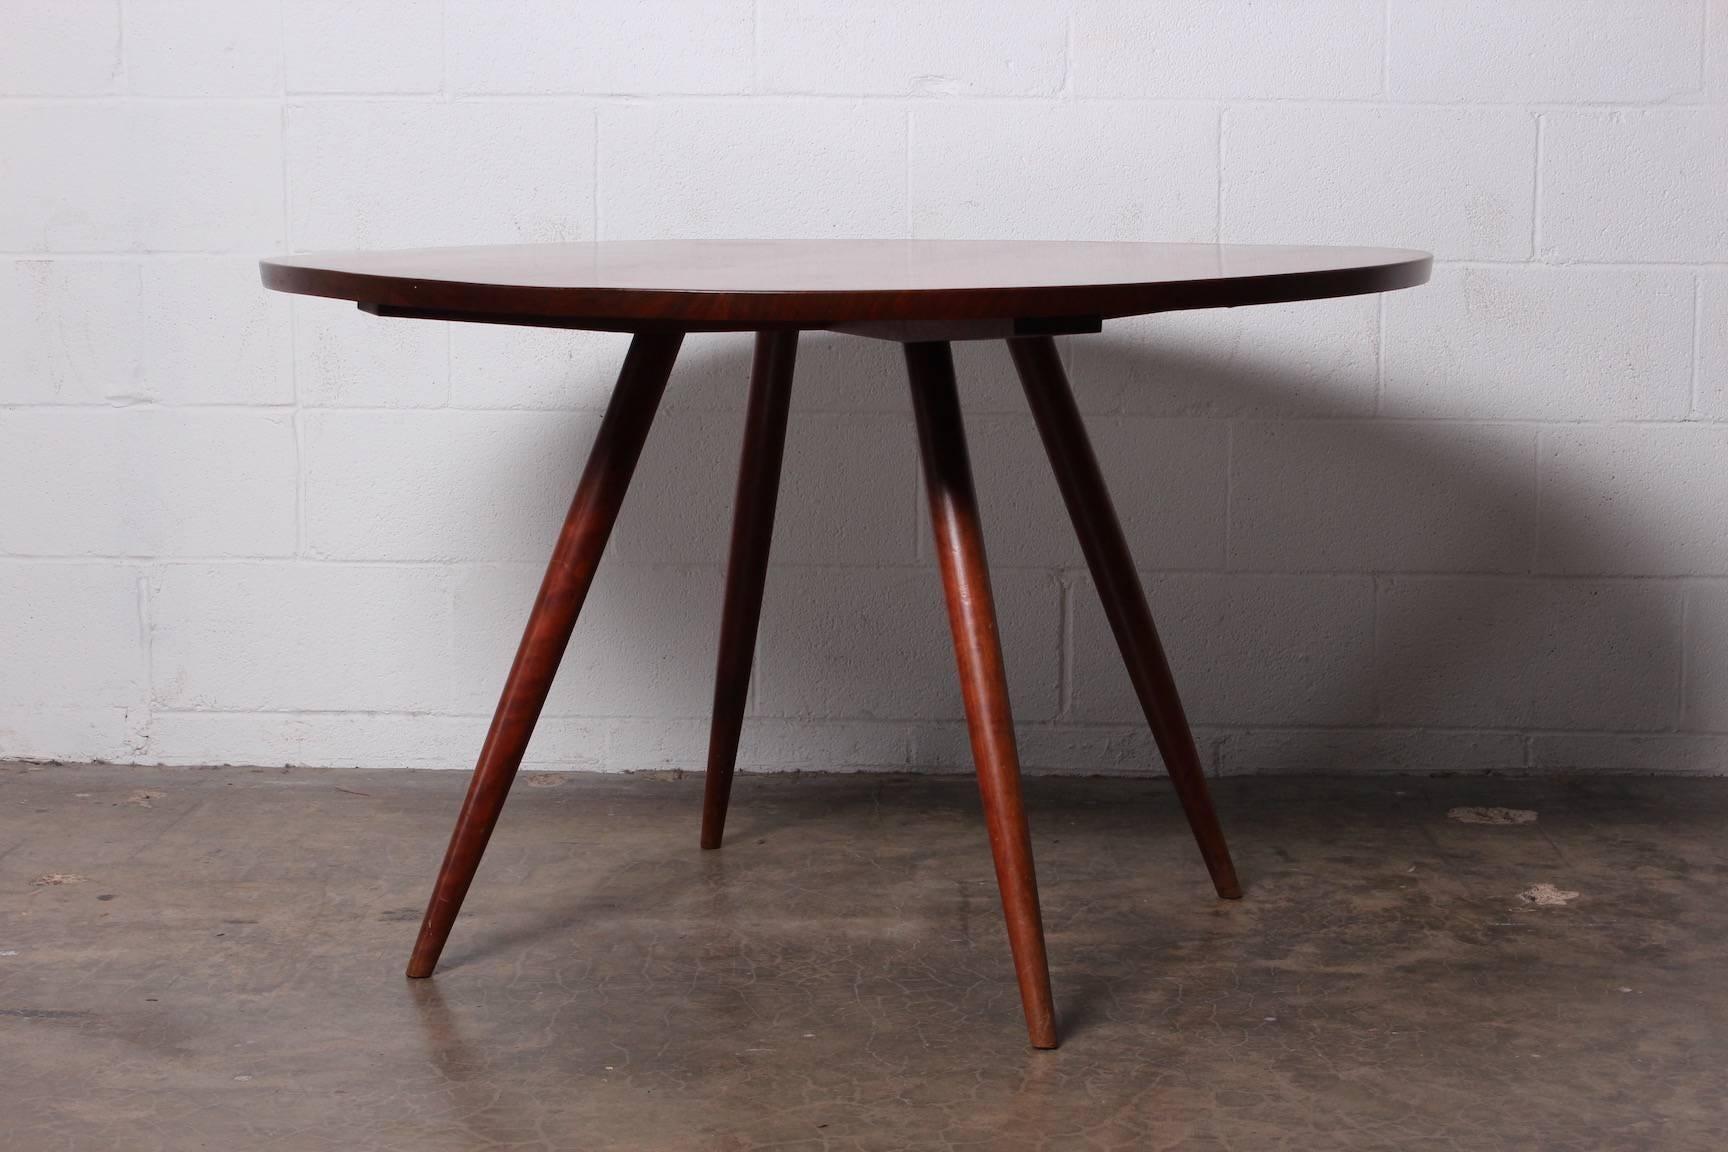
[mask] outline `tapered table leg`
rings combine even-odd
[[[1032,1047],[1055,1048],[1057,1037],[1031,845],[1022,796],[1016,742],[983,539],[956,388],[950,347],[946,342],[906,343],[905,351],[930,508],[972,748],[1017,976]]]
[[[715,850],[721,844],[747,697],[773,530],[798,338],[796,330],[757,333],[736,496],[720,639],[705,786],[701,847]]]
[[[1178,693],[1100,469],[1051,337],[1012,337],[1008,343],[1035,420],[1132,683],[1219,896],[1235,900],[1242,893]]]
[[[641,333],[634,336],[545,575],[476,766],[407,969],[410,978],[431,976],[474,875],[524,754],[613,527],[682,340],[681,333]]]

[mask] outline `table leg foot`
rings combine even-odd
[[[946,342],[906,343],[905,351],[930,508],[974,759],[1031,1045],[1036,1048],[1056,1048],[1057,1035],[1031,845],[1023,802],[1017,748],[980,521],[957,394],[950,346]]]
[[[482,749],[426,911],[407,970],[412,979],[431,975],[475,874],[560,663],[626,493],[683,337],[678,333],[642,333],[634,336],[548,567]]]
[[[721,845],[749,685],[773,530],[798,338],[797,330],[757,333],[737,488],[719,646],[700,841],[702,849],[717,849]]]
[[[1132,683],[1217,892],[1224,899],[1237,899],[1242,892],[1176,687],[1100,469],[1051,337],[1015,337],[1007,340],[1035,420]]]

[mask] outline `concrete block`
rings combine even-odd
[[[836,6],[817,0],[767,0],[757,8],[758,79],[765,91],[816,94],[956,97],[1001,95],[1042,96],[1058,94],[1066,78],[1067,18],[1063,5],[1052,0],[966,0],[931,6],[911,0],[889,0]]]
[[[1217,236],[1217,111],[1210,106],[1185,104],[953,102],[912,106],[908,168],[912,235],[937,238],[1212,241]]]
[[[1100,335],[1073,338],[1071,378],[1078,402],[1088,411],[1139,413],[1170,416],[1291,415],[1371,415],[1376,403],[1379,345],[1379,302],[1373,295],[1335,300],[1231,309],[1176,312],[1110,321]]]
[[[1232,439],[1229,560],[1231,567],[1275,571],[1528,571],[1534,556],[1536,512],[1533,429],[1513,426],[1392,422],[1324,421],[1286,422],[1254,421],[1236,425]]]
[[[0,153],[9,159],[0,169],[0,250],[12,252],[71,252],[260,251],[278,249],[283,242],[282,139],[280,110],[258,102],[157,101],[130,103],[76,102],[15,103],[0,107]]]
[[[1691,731],[1728,732],[1728,582],[1710,581],[1690,585],[1685,591],[1685,657],[1684,690],[1680,726]]]
[[[1569,420],[1684,419],[1691,405],[1693,290],[1691,274],[1678,270],[1523,267],[1440,268],[1428,286],[1387,296],[1384,412],[1397,416]]]
[[[494,413],[421,410],[400,412],[323,410],[302,415],[306,546],[308,553],[325,559],[413,561],[518,561],[544,564],[555,541],[599,421],[594,413]]]
[[[938,572],[921,568],[771,568],[758,647],[755,710],[764,716],[885,720],[962,719],[963,712]],[[1052,718],[1057,704],[1059,597],[1056,582],[1044,573],[999,571],[992,577],[1014,715],[1024,724]]]
[[[0,518],[0,553],[55,556],[263,556],[291,554],[295,545],[295,440],[289,414],[239,409],[20,409],[0,411],[0,490],[8,493],[8,514]]]
[[[200,97],[273,96],[282,92],[282,21],[274,4],[267,7],[224,0],[125,0],[124,57],[127,86],[131,93],[155,96]]]
[[[74,4],[61,0],[10,0],[6,9],[9,34],[0,40],[0,95],[62,96],[108,94],[120,87],[120,0],[80,0]]]
[[[1542,510],[1538,554],[1541,570],[1582,575],[1728,575],[1728,520],[1720,512],[1728,503],[1728,426],[1694,424],[1684,425],[1556,427],[1541,431],[1539,456]]]
[[[294,371],[301,404],[312,408],[353,406],[399,408],[437,407],[449,400],[451,325],[434,321],[378,318],[361,311],[349,302],[310,297],[293,297]]]
[[[290,297],[265,290],[259,282],[256,261],[249,257],[150,259],[141,266],[142,306],[142,367],[137,386],[140,394],[165,404],[280,405],[294,402]]]
[[[283,30],[286,90],[290,93],[401,93],[438,91],[443,82],[445,24],[442,0],[283,0]]]
[[[152,715],[147,748],[141,759],[147,762],[190,767],[214,765],[417,768],[471,770],[489,722],[485,717],[349,712],[330,713],[173,711],[164,709]]]
[[[449,327],[451,404],[460,408],[507,408],[604,410],[628,348],[628,335],[486,324],[456,323]],[[688,358],[687,350],[680,355],[680,367]],[[675,381],[682,367],[673,369]]]
[[[1712,108],[1635,111],[1559,111],[1545,114],[1541,174],[1540,240],[1542,256],[1546,259],[1684,263],[1728,260],[1728,128],[1728,120]]]
[[[1181,574],[1142,579],[1190,724],[1349,724],[1369,722],[1373,713],[1373,586],[1367,577]],[[1072,597],[1072,717],[1087,723],[1136,723],[1145,721],[1097,596],[1089,582],[1077,582]]]
[[[660,95],[674,93],[736,93],[749,90],[753,57],[753,10],[750,0],[637,0],[628,4],[572,4],[548,0],[448,0],[446,11],[450,85],[455,91],[482,93],[567,93]]]
[[[1632,6],[1612,0],[1525,0],[1519,4],[1486,0],[1394,0],[1390,5],[1387,75],[1392,99],[1427,102],[1659,102],[1696,93],[1700,86],[1699,45],[1703,0],[1657,0]]]
[[[705,723],[711,709],[723,574],[719,567],[628,566],[608,559],[591,588],[546,707],[547,715],[653,719],[699,718]],[[541,564],[467,565],[453,572],[455,641],[453,668],[460,711],[489,714],[495,706],[531,608],[542,574]]]
[[[1243,5],[1224,0],[1186,0],[1180,3],[1137,3],[1132,0],[1081,0],[1073,5],[1072,55],[1073,89],[1081,97],[1269,99],[1360,99],[1380,93],[1385,21],[1382,5],[1372,0],[1290,0],[1274,5]]]
[[[7,403],[75,404],[112,402],[139,397],[142,371],[140,273],[135,261],[15,259],[0,262],[0,316],[7,317],[5,340],[0,340],[0,390]]]
[[[1422,249],[1450,259],[1524,259],[1530,255],[1536,131],[1534,116],[1519,109],[1271,104],[1231,107],[1224,116],[1222,239],[1228,242],[1364,244]]]
[[[1679,592],[1669,584],[1641,581],[1590,581],[1465,577],[1397,577],[1382,582],[1378,618],[1377,668],[1382,720],[1392,723],[1464,727],[1625,730],[1655,730],[1671,726],[1676,720],[1681,657]]]
[[[1219,742],[1221,776],[1298,774],[1429,775],[1520,772],[1525,768],[1526,737],[1516,733],[1402,729],[1312,730],[1254,729],[1230,733]]]
[[[288,107],[289,225],[294,246],[305,248],[362,248],[522,242],[551,242],[593,238],[593,108],[572,102],[442,103],[396,101],[328,101]]]
[[[905,111],[883,102],[757,99],[749,101],[671,101],[605,105],[599,113],[599,234],[602,239],[782,237],[890,237],[903,234],[906,226]]]
[[[1666,775],[1728,775],[1728,736],[1689,734],[1630,734],[1579,732],[1575,733],[1537,733],[1531,736],[1531,770],[1536,773]]]
[[[923,497],[919,491],[916,434],[912,420],[905,415],[798,413],[790,420],[772,556],[774,561],[786,564],[843,564],[884,568],[913,561],[920,547],[918,508]],[[721,483],[730,488],[730,476]]]
[[[1699,272],[1697,286],[1699,297],[1697,313],[1698,335],[1698,359],[1696,367],[1695,414],[1713,420],[1728,419],[1728,272]]]
[[[159,702],[167,709],[274,712],[452,712],[456,702],[452,689],[453,618],[450,573],[427,567],[278,563],[162,564],[151,579],[153,685]]]
[[[1094,421],[1089,431],[1129,545],[1139,563],[1151,569],[1222,568],[1225,554],[1225,520],[1228,473],[1228,430],[1221,422],[1118,418]],[[1029,415],[973,417],[968,420],[968,438],[989,554],[993,565],[1080,568],[1085,562],[1045,450]],[[919,540],[926,556],[934,554],[926,505],[921,504]]]
[[[114,709],[141,709],[149,699],[139,568],[109,563],[73,563],[0,560],[0,651],[9,654],[0,664],[0,693],[9,711],[75,708],[86,713]],[[12,743],[0,734],[0,743]]]

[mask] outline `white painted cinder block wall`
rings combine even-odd
[[[918,236],[1364,243],[1433,249],[1434,283],[1395,297],[1133,320],[1063,344],[1213,771],[1575,769],[1728,772],[1728,0],[682,0],[0,0],[0,756],[150,762],[468,766],[623,348],[622,337],[372,319],[338,303],[266,295],[253,261],[279,250],[670,236]],[[895,347],[815,334],[806,338],[743,761],[753,768],[952,767],[968,760]],[[531,758],[538,764],[626,769],[700,765],[747,356],[743,338],[691,337]],[[960,362],[1025,758],[1033,771],[1147,771],[1156,764],[1003,353],[968,345]]]

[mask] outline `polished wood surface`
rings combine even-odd
[[[1134,689],[1219,897],[1236,900],[1243,893],[1214,807],[1195,744],[1124,535],[1052,338],[1029,337],[1009,340],[1010,351],[1105,612]]]
[[[407,971],[409,978],[430,977],[470,886],[524,754],[616,520],[681,343],[681,335],[642,334],[633,339],[554,550],[487,735],[421,925]]]
[[[671,241],[532,245],[294,256],[261,262],[265,285],[282,291],[351,300],[374,315],[633,332],[634,339],[527,625],[449,845],[408,967],[411,978],[431,975],[474,877],[601,558],[685,332],[751,330],[757,333],[721,626],[701,834],[703,849],[721,844],[753,662],[784,449],[798,330],[822,328],[904,343],[923,468],[970,739],[1029,1037],[1035,1048],[1055,1048],[1057,1032],[1011,709],[949,340],[1004,338],[1010,350],[1121,654],[1219,896],[1240,897],[1239,884],[1175,685],[1103,478],[1051,337],[1097,331],[1107,318],[1163,311],[1312,299],[1392,290],[1426,282],[1431,262],[1426,253],[1384,249],[1181,244],[964,241]]]
[[[1426,253],[1395,249],[1101,242],[882,240],[714,240],[571,243],[298,255],[262,261],[265,285],[282,291],[352,300],[379,314],[602,329],[752,330],[774,327],[847,327],[899,322],[1016,321],[1049,324],[1165,311],[1344,296],[1412,286],[1427,280],[1431,261]]]
[[[701,847],[715,850],[721,844],[749,685],[771,545],[798,339],[796,331],[757,334],[734,508],[734,515],[723,609],[705,784]]]
[[[1029,830],[1023,802],[1016,740],[981,524],[957,392],[950,346],[942,342],[907,343],[905,353],[929,504],[971,745],[1031,1046],[1045,1049],[1057,1047],[1057,1035]]]

